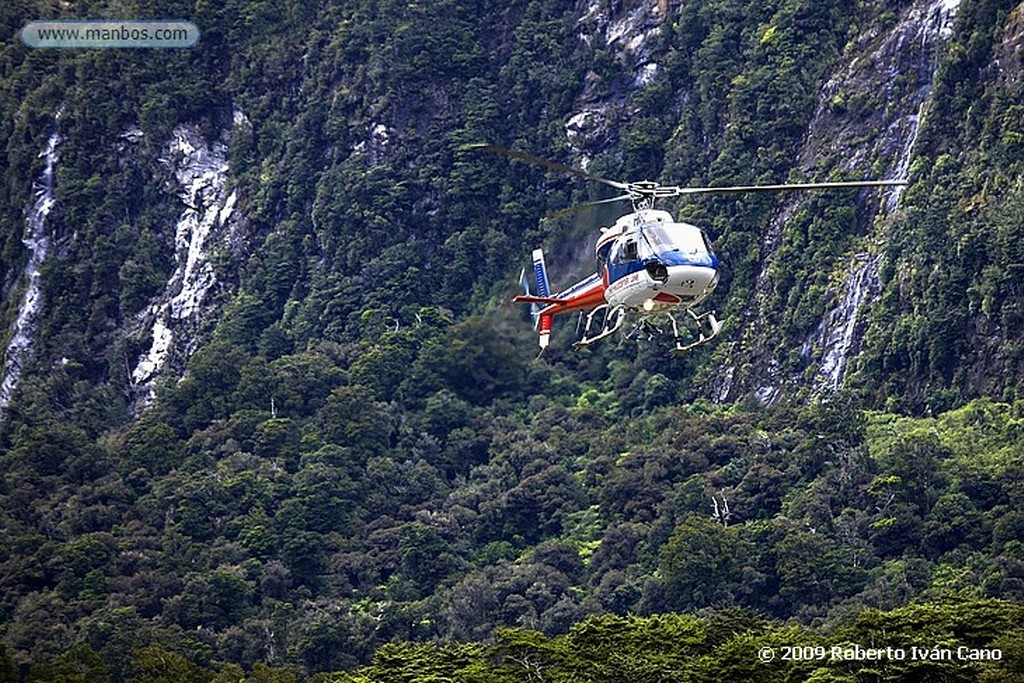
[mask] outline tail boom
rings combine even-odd
[[[531,293],[525,277],[522,277],[524,293],[514,298],[512,302],[530,304],[531,310],[539,337],[539,344],[542,350],[549,345],[553,317],[558,314],[580,311],[590,310],[605,303],[603,279],[597,274],[593,274],[563,291],[553,295],[551,293],[543,251],[537,248],[533,253],[533,265],[535,293]]]

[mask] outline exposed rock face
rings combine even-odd
[[[865,25],[821,88],[806,136],[794,165],[807,177],[821,179],[838,169],[847,179],[880,178],[891,179],[907,177],[923,119],[927,114],[943,46],[953,32],[960,0],[915,0],[887,21],[884,17]],[[828,393],[841,387],[851,359],[863,350],[864,313],[881,291],[882,250],[890,217],[899,209],[902,187],[877,192],[863,191],[855,199],[864,206],[857,225],[851,226],[855,246],[835,262],[839,275],[818,324],[806,330],[796,364],[780,360],[777,331],[787,311],[773,310],[768,297],[784,264],[776,257],[789,225],[813,199],[813,195],[795,194],[779,197],[778,207],[761,236],[761,270],[757,277],[754,297],[745,308],[742,323],[726,355],[731,366],[719,376],[710,392],[721,400],[733,400],[749,394],[770,403],[803,386],[815,393]],[[621,69],[608,91],[599,91],[595,73],[585,83],[577,111],[565,121],[566,137],[584,169],[593,157],[616,149],[633,116],[626,96],[659,78],[660,68],[653,45],[665,19],[674,13],[668,3],[646,2],[609,5],[593,2],[580,7],[579,39],[587,44],[603,44]],[[1006,50],[1008,61],[1020,56],[1011,45]]]
[[[782,100],[798,90],[802,95],[786,146],[773,152],[772,171],[823,179],[833,173],[849,178],[905,177],[915,158],[918,136],[929,116],[936,71],[959,14],[959,0],[908,0],[899,4],[877,0],[861,4],[855,25],[827,16],[829,48],[819,62],[814,54],[795,62],[804,79],[780,80],[780,92],[736,86],[751,73],[783,73],[767,46],[777,29],[781,41],[791,6],[773,4],[734,36],[726,30],[713,52],[701,28],[731,28],[728,13],[712,16],[722,3],[701,4],[679,0],[580,1],[570,17],[559,13],[551,23],[579,56],[600,56],[582,68],[575,61],[553,120],[545,122],[544,139],[558,140],[562,125],[569,148],[564,159],[586,168],[591,158],[631,167],[622,174],[662,173],[665,183],[724,183],[744,168],[719,149],[729,143],[744,152],[761,149],[759,108],[769,92]],[[753,395],[766,403],[797,395],[827,394],[843,385],[864,348],[865,327],[882,308],[872,304],[890,284],[884,246],[901,212],[901,190],[866,191],[839,202],[861,207],[838,236],[836,249],[813,268],[816,288],[798,321],[778,291],[786,288],[787,259],[793,259],[793,228],[827,203],[810,194],[765,198],[758,222],[728,224],[726,209],[697,213],[725,251],[730,236],[743,230],[753,237],[734,250],[747,260],[730,293],[737,257],[725,261],[715,308],[729,308],[730,325],[715,346],[709,381],[697,371],[694,391],[728,401]],[[167,207],[168,193],[161,195],[159,217],[146,229],[157,236],[157,264],[139,294],[99,318],[104,327],[89,351],[95,357],[106,347],[115,350],[90,370],[91,377],[128,379],[137,397],[148,396],[157,376],[178,372],[201,339],[231,274],[215,268],[212,251],[237,235],[239,197],[229,181],[227,137],[212,140],[192,124],[176,127],[170,140],[150,139],[138,177],[152,170],[154,156],[160,155],[181,209]],[[37,200],[25,225],[32,256],[24,273],[6,273],[4,288],[8,327],[0,404],[7,403],[31,349],[33,326],[41,304],[40,268],[49,244],[42,225],[53,198]],[[407,149],[404,125],[418,125],[416,117],[443,107],[414,108],[409,97],[391,110],[383,97],[372,111],[361,112],[353,95],[351,114],[337,115],[330,125],[339,131],[350,125],[338,147],[364,154],[368,166],[383,165]],[[985,77],[1009,87],[1020,80],[1024,14],[1019,6],[1006,20]],[[556,266],[562,271],[592,271],[592,249],[574,238],[572,254]],[[106,153],[114,159],[146,138],[141,128],[119,129],[122,142]],[[103,287],[116,303],[119,283],[113,268]],[[409,195],[414,207],[433,207],[437,197]],[[281,217],[270,211],[260,229],[275,230]],[[64,145],[62,169],[72,169],[72,144]],[[21,156],[31,160],[41,143],[33,141]],[[341,175],[322,181],[325,194],[333,190]],[[815,49],[817,35],[794,30]],[[498,44],[510,33],[497,31],[488,39]],[[310,153],[309,169],[318,169],[322,159]],[[745,123],[759,135],[735,133]],[[257,159],[271,169],[279,159]],[[523,105],[496,98],[504,108]],[[30,201],[17,200],[14,215]],[[117,343],[128,346],[124,361]],[[730,60],[734,70],[716,68]],[[608,213],[628,206],[608,205]],[[174,232],[173,259],[168,244]]]
[[[872,156],[886,160],[886,179],[907,178],[921,124],[932,92],[942,42],[951,36],[959,0],[934,0],[911,6],[879,48],[870,54],[868,61],[878,64],[879,87],[887,96],[886,106],[880,109],[882,134],[873,141]],[[869,305],[880,290],[879,272],[882,255],[862,252],[854,256],[851,268],[842,285],[842,300],[824,318],[815,333],[812,343],[817,343],[823,351],[815,386],[817,390],[838,388],[844,377],[849,357],[859,351],[863,332],[859,317],[864,307]],[[898,187],[884,192],[884,213],[892,213],[897,209],[903,188]],[[871,87],[871,80],[858,85],[856,74],[859,65],[855,62],[848,67],[847,76],[855,87]],[[904,88],[895,88],[891,84],[905,82]],[[823,94],[827,94],[834,81],[830,81]],[[855,159],[847,163],[854,169]],[[849,125],[843,137],[850,135]]]
[[[29,258],[24,270],[25,290],[4,356],[2,383],[0,387],[0,415],[9,403],[21,377],[22,370],[31,355],[37,318],[42,307],[42,277],[41,268],[50,250],[50,240],[46,226],[47,218],[54,205],[54,172],[58,158],[57,151],[61,141],[59,133],[55,130],[48,139],[46,146],[39,156],[44,159],[44,166],[35,184],[35,201],[27,210],[25,230],[23,241],[29,252]]]
[[[993,66],[997,72],[996,81],[1002,86],[1008,89],[1019,87],[1024,76],[1024,3],[1021,3],[1013,10],[1008,18],[1003,38],[997,49]]]
[[[585,168],[592,156],[615,146],[622,131],[628,128],[631,111],[625,105],[626,95],[653,83],[661,73],[661,66],[655,61],[652,46],[668,15],[668,2],[646,2],[632,3],[632,7],[613,9],[604,3],[592,2],[583,9],[578,23],[579,31],[578,38],[587,45],[601,43],[617,62],[620,73],[612,82],[609,93],[598,93],[594,86],[599,80],[592,71],[585,82],[583,92],[580,98],[581,109],[567,120],[565,128],[568,142],[580,156],[580,164]]]
[[[879,270],[883,255],[862,253],[855,255],[853,269],[842,284],[845,291],[842,301],[828,313],[814,333],[806,342],[801,351],[803,356],[815,343],[824,350],[818,368],[817,389],[837,390],[844,375],[849,357],[855,343],[859,341],[863,331],[858,323],[861,310],[880,290]]]
[[[228,243],[239,219],[236,214],[237,190],[229,190],[227,148],[224,139],[210,143],[204,139],[195,125],[177,127],[160,160],[173,174],[179,186],[178,195],[183,207],[175,228],[175,268],[160,298],[144,311],[141,317],[150,327],[151,344],[147,352],[140,357],[131,374],[132,382],[136,387],[149,391],[174,351],[186,358],[196,348],[201,320],[210,290],[218,283],[210,255],[215,245]]]

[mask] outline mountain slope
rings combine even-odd
[[[203,681],[229,662],[315,672],[357,667],[391,641],[487,640],[503,625],[563,634],[588,615],[740,609],[804,623],[842,623],[848,614],[948,596],[1022,600],[1020,457],[1020,163],[1021,5],[996,0],[581,3],[355,2],[233,1],[219,7],[205,2],[97,3],[89,16],[182,16],[202,28],[200,44],[185,51],[31,50],[16,42],[1,46],[0,335],[5,358],[0,424],[0,634],[8,657],[41,681],[98,658],[112,681],[143,679],[153,662],[176,662]],[[526,255],[543,242],[558,282],[591,268],[587,240],[614,209],[552,224],[540,216],[601,195],[602,189],[509,160],[459,152],[479,140],[508,145],[611,177],[705,184],[910,176],[904,192],[709,199],[665,206],[710,231],[725,267],[713,304],[729,321],[720,341],[676,361],[656,344],[617,341],[574,352],[567,323],[541,360],[525,315],[506,304]],[[23,1],[0,9],[0,23],[12,35],[30,19],[79,10]]]

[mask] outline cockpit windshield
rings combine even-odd
[[[669,223],[667,224],[657,224],[645,226],[643,230],[645,246],[656,254],[665,252],[674,251],[689,255],[701,255],[709,253],[709,249],[702,231],[695,226],[683,223]]]

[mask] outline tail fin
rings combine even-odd
[[[533,265],[537,294],[542,297],[550,297],[551,293],[546,266],[542,249],[538,248],[533,251]],[[531,310],[535,320],[535,328],[539,333],[539,344],[542,351],[548,346],[551,331],[552,315],[543,315],[539,313],[541,306],[535,303]]]
[[[538,299],[551,299],[550,287],[542,249],[536,249],[533,253],[533,268],[536,292],[531,293],[525,270],[521,273],[520,282],[524,294],[522,298],[529,302],[532,298],[531,307],[531,313],[534,323],[535,330],[539,332],[539,344],[542,351],[548,346],[550,335],[552,319],[552,314],[543,314],[539,313],[550,301],[546,302],[538,301]]]
[[[552,318],[552,314],[543,314],[538,316],[537,327],[539,334],[539,345],[542,351],[548,346],[550,337]]]
[[[538,248],[533,251],[533,266],[536,286],[537,288],[536,295],[543,297],[550,297],[551,295],[547,272],[542,249]]]

